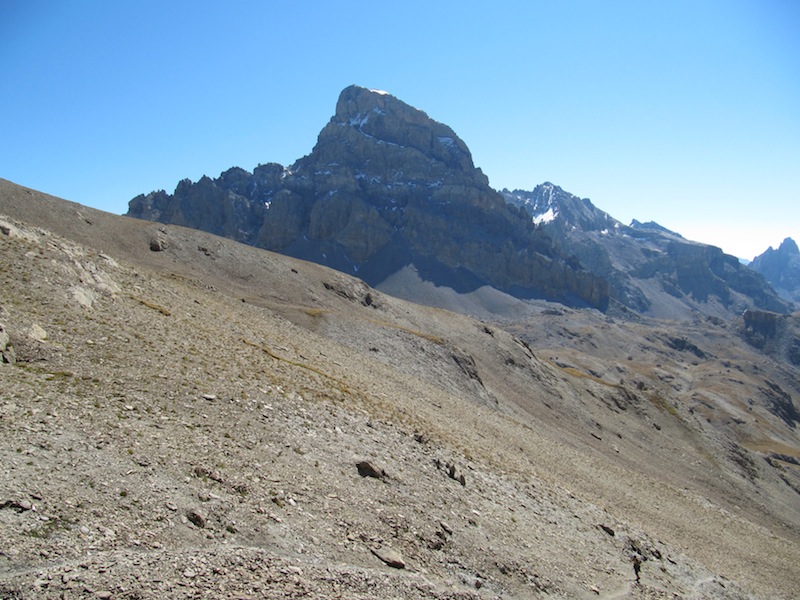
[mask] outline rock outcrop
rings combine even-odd
[[[15,361],[15,351],[9,335],[2,324],[0,324],[0,366],[4,363],[13,364]]]
[[[608,283],[583,267],[578,259],[560,254],[547,234],[536,229],[524,213],[506,203],[502,195],[491,188],[485,175],[474,165],[468,148],[452,129],[386,93],[353,86],[342,91],[333,117],[321,132],[312,153],[287,168],[274,164],[261,165],[251,174],[239,168],[230,169],[214,180],[204,176],[198,182],[180,181],[173,195],[160,191],[138,196],[130,201],[128,216],[194,227],[277,252],[317,262],[357,276],[374,286],[404,267],[412,264],[425,280],[463,292],[487,285],[521,298],[546,298],[570,304],[606,309],[608,298]]]

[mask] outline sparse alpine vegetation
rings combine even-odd
[[[617,317],[542,301],[529,303],[517,318],[491,322],[397,300],[341,272],[197,231],[102,213],[0,180],[0,526],[0,597],[42,598],[82,596],[99,598],[272,597],[301,598],[795,598],[800,590],[800,485],[797,423],[798,366],[791,358],[800,338],[800,316],[762,311],[726,318],[698,313],[675,321]]]

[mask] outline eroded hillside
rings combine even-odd
[[[795,464],[735,442],[738,429],[695,417],[700,410],[655,382],[663,370],[687,394],[719,385],[718,363],[684,358],[693,345],[719,362],[727,339],[698,341],[682,331],[616,323],[599,313],[543,312],[513,335],[500,326],[397,300],[335,271],[190,230],[109,215],[0,181],[0,320],[5,364],[0,365],[0,596],[29,598],[74,597],[537,598],[791,598],[800,590],[795,567],[800,556]],[[754,413],[772,429],[758,429],[784,445],[784,459],[797,455],[794,426],[759,404]],[[658,348],[674,338],[687,340],[652,364],[649,355],[620,349],[622,341]],[[724,389],[703,399],[723,415],[729,386],[754,384],[734,368]],[[761,372],[793,399],[787,376]],[[765,370],[767,354],[742,357]],[[549,334],[568,340],[540,343]]]

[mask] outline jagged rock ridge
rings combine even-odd
[[[608,282],[584,269],[578,260],[561,256],[546,233],[537,230],[523,212],[507,205],[503,197],[489,186],[487,177],[474,164],[466,144],[448,127],[390,95],[353,86],[342,91],[334,116],[321,132],[312,153],[286,168],[276,164],[261,165],[251,174],[239,168],[230,169],[215,180],[203,176],[196,184],[184,179],[171,195],[161,191],[135,197],[130,203],[128,216],[194,227],[274,251],[324,264],[358,276],[374,286],[407,265],[413,265],[424,279],[462,292],[488,285],[518,297],[539,297],[605,309],[608,301]]]
[[[749,267],[760,273],[770,282],[781,297],[789,301],[800,302],[800,250],[793,238],[786,238],[781,244],[777,250],[770,247],[762,254],[754,258]]]
[[[550,235],[564,255],[573,255],[590,270],[608,281],[612,300],[638,312],[659,316],[671,317],[686,313],[687,309],[710,314],[740,313],[750,307],[782,313],[790,311],[790,305],[777,296],[765,280],[717,247],[690,241],[654,222],[642,223],[636,220],[626,226],[595,206],[587,199],[581,199],[550,183],[545,183],[530,191],[502,191],[508,202],[525,210],[536,225]]]

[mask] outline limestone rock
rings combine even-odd
[[[34,322],[28,329],[28,334],[30,338],[38,342],[43,343],[49,338],[48,334],[46,330],[38,324]]]
[[[399,569],[405,569],[406,564],[401,554],[393,549],[381,547],[382,548],[372,548],[371,552],[388,566]]]
[[[15,363],[16,357],[13,345],[9,335],[4,326],[0,323],[0,364],[4,363],[11,364]]]
[[[164,250],[167,248],[167,244],[166,240],[162,237],[158,236],[154,236],[150,241],[149,246],[151,251],[155,252],[159,252]]]
[[[358,472],[361,477],[370,477],[380,479],[384,479],[386,475],[385,471],[375,466],[371,463],[367,461],[361,461],[356,464]]]
[[[205,515],[200,512],[196,510],[189,510],[186,514],[187,519],[194,525],[199,528],[205,528],[207,521]]]

